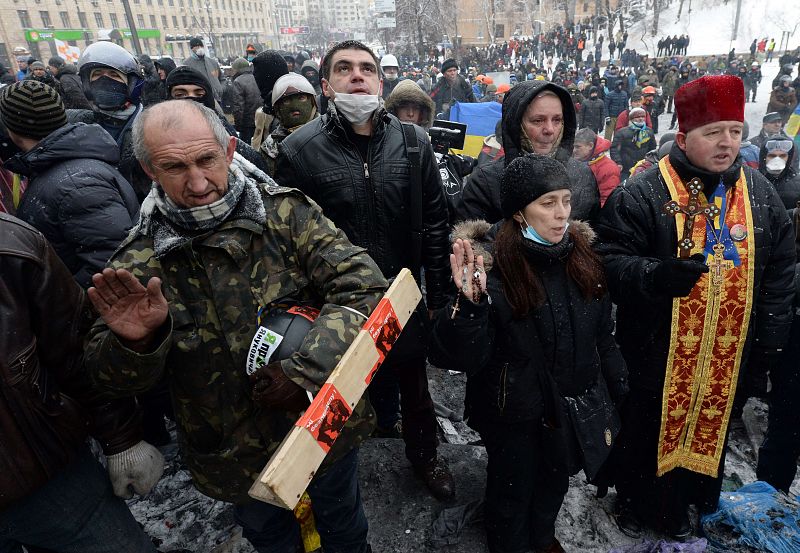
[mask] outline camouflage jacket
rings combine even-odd
[[[87,349],[87,368],[97,385],[119,396],[141,393],[165,378],[171,390],[182,453],[200,492],[220,500],[241,503],[248,500],[247,491],[301,413],[266,411],[253,403],[246,371],[246,357],[256,328],[257,309],[284,299],[313,302],[322,310],[298,352],[282,362],[282,368],[291,379],[313,393],[319,390],[366,320],[340,306],[346,306],[366,315],[372,312],[388,285],[374,262],[362,248],[352,245],[341,230],[323,215],[319,207],[296,189],[260,187],[267,220],[262,226],[250,220],[232,218],[209,233],[192,238],[189,242],[157,258],[152,236],[131,234],[111,260],[110,267],[128,269],[144,284],[154,275],[163,279],[162,290],[169,303],[170,319],[165,325],[163,342],[152,353],[138,354],[124,347],[100,319],[92,329]],[[326,465],[352,449],[371,432],[375,414],[363,398],[325,461]]]

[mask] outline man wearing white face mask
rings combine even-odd
[[[796,208],[800,199],[800,176],[789,162],[794,154],[794,142],[783,134],[777,134],[766,138],[761,148],[759,160],[759,170],[773,185],[781,198],[787,210],[792,210]]]
[[[357,41],[346,41],[334,45],[326,54],[321,68],[323,93],[329,100],[327,113],[298,129],[280,143],[275,175],[279,184],[298,188],[321,205],[326,215],[357,245],[365,248],[387,278],[393,277],[404,267],[410,267],[419,281],[424,266],[428,309],[442,308],[447,302],[446,291],[449,283],[447,210],[436,160],[429,140],[420,127],[408,125],[406,130],[398,119],[383,109],[378,59],[368,47]],[[423,301],[370,386],[370,398],[378,411],[378,426],[388,431],[397,424],[397,390],[392,377],[399,379],[406,454],[417,474],[437,498],[450,500],[454,495],[454,481],[445,463],[437,458],[436,422],[426,376],[426,331],[428,312]],[[420,201],[418,233],[413,233],[412,207],[416,198]],[[418,149],[419,170],[413,168],[409,148]],[[414,175],[419,175],[419,186],[413,186]],[[407,144],[404,133],[407,129],[411,135]]]
[[[223,88],[222,84],[225,79],[217,60],[209,56],[202,39],[198,37],[195,37],[190,40],[190,47],[193,53],[183,61],[183,65],[188,66],[197,71],[207,78],[211,85],[212,91],[214,96],[217,101],[221,101]]]

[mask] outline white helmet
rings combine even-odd
[[[392,67],[398,67],[399,69],[399,64],[397,59],[394,55],[390,54],[385,54],[381,59],[380,64],[381,68]]]

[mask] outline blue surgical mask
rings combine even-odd
[[[555,243],[549,241],[542,237],[527,221],[522,214],[523,219],[528,227],[521,229],[522,234],[525,238],[541,245],[548,246],[553,246]],[[569,221],[565,225],[565,235],[569,227]]]
[[[91,94],[94,103],[101,109],[113,110],[122,107],[128,101],[128,85],[104,76],[95,80],[90,83]]]

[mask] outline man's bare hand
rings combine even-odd
[[[161,291],[161,280],[156,277],[151,278],[145,288],[128,270],[107,268],[92,277],[94,287],[89,288],[88,295],[94,306],[110,329],[123,341],[133,344],[145,344],[151,340],[160,326],[166,321],[168,313],[168,303]]]

